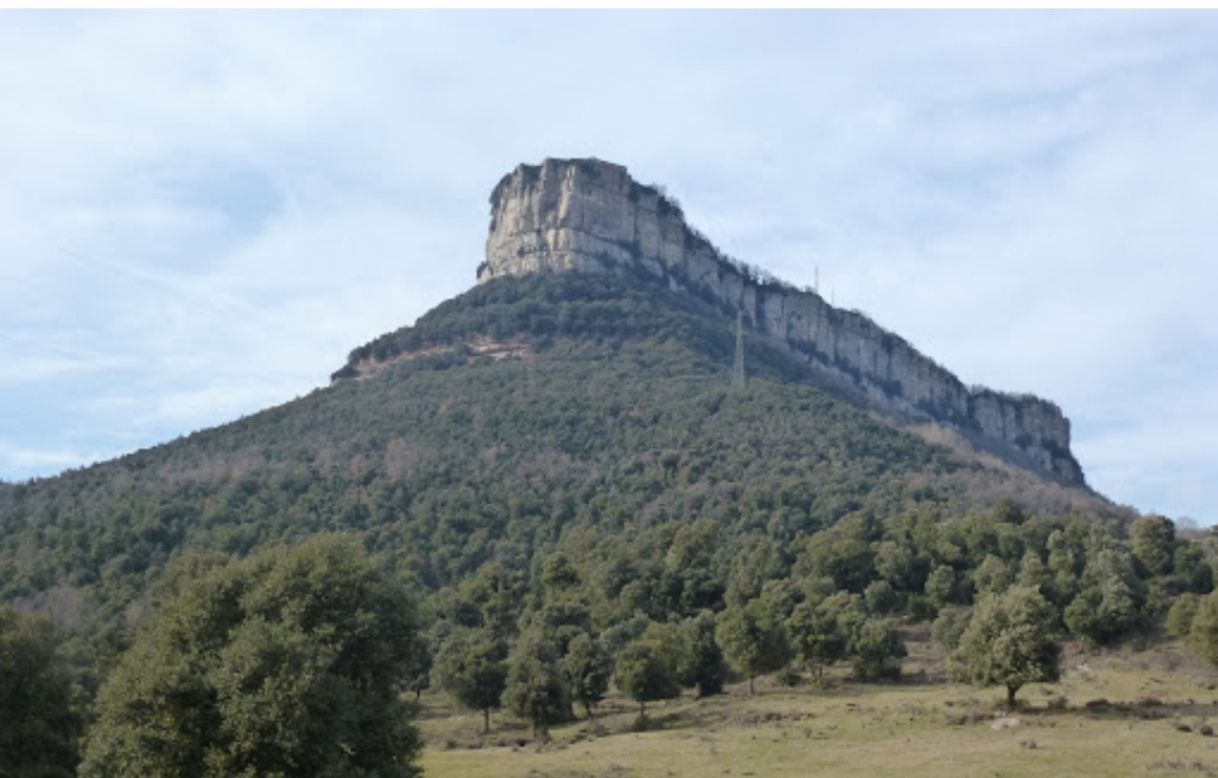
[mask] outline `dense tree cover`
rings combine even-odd
[[[419,773],[414,760],[422,743],[410,722],[412,710],[398,697],[416,654],[425,650],[415,602],[405,588],[372,564],[361,547],[343,538],[319,537],[291,551],[272,549],[188,577],[172,592],[154,620],[141,632],[101,691],[81,770],[81,776],[222,776],[251,775],[407,776]]]
[[[1014,707],[1016,693],[1025,683],[1057,681],[1060,673],[1060,646],[1057,639],[1057,617],[1052,607],[1036,587],[1017,586],[1002,592],[992,592],[980,598],[951,658],[952,674],[961,680],[981,685],[997,684],[1006,687],[1008,707]]]
[[[1144,583],[1137,575],[1132,554],[1121,545],[1107,542],[1088,556],[1079,584],[1079,591],[1064,611],[1065,623],[1075,635],[1092,644],[1111,644],[1135,628],[1147,615],[1143,608],[1146,601]]]
[[[0,600],[86,599],[100,605],[101,622],[118,624],[174,556],[188,550],[243,555],[266,543],[292,542],[321,531],[365,532],[370,549],[400,552],[399,564],[431,590],[458,583],[492,558],[519,570],[573,524],[615,532],[644,530],[659,523],[707,521],[721,533],[712,556],[727,542],[765,536],[783,548],[856,512],[883,519],[919,503],[957,514],[991,503],[1004,492],[1058,507],[1105,504],[1019,475],[988,470],[889,426],[807,384],[803,364],[767,338],[746,337],[750,385],[743,393],[728,390],[733,344],[731,328],[703,302],[624,279],[559,275],[486,284],[438,307],[415,326],[392,335],[401,348],[458,350],[423,354],[393,365],[372,380],[344,381],[263,413],[85,470],[0,490]],[[689,616],[721,596],[697,576],[705,560],[672,556],[668,595]],[[522,340],[525,358],[496,360],[456,348],[474,337]],[[850,558],[834,573],[843,583],[869,560]]]
[[[67,660],[61,653],[59,639],[52,624],[44,619],[25,616],[7,608],[0,608],[0,775],[34,778],[55,778],[73,776],[78,758],[76,740],[80,733],[81,721],[73,702],[73,684]]]

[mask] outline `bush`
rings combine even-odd
[[[945,565],[940,565],[930,572],[927,578],[924,589],[926,595],[934,606],[941,607],[955,601],[957,584],[956,573],[952,567]]]
[[[1165,627],[1168,633],[1178,638],[1187,638],[1191,632],[1200,601],[1198,596],[1191,594],[1181,594],[1168,610],[1165,621]]]
[[[874,613],[888,613],[896,610],[899,605],[899,598],[887,580],[879,579],[868,585],[864,592],[864,597],[868,610]]]
[[[1212,664],[1218,665],[1218,591],[1199,599],[1189,634],[1189,642],[1194,652],[1200,657]]]
[[[863,679],[894,678],[900,676],[900,664],[898,660],[907,656],[906,647],[892,620],[884,619],[870,619],[862,624],[851,639],[849,650],[853,669],[856,676]]]
[[[932,625],[932,641],[944,651],[949,653],[955,651],[959,644],[961,637],[968,626],[972,613],[972,608],[961,606],[947,606],[942,609]]]

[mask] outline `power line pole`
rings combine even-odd
[[[742,311],[738,311],[738,315],[736,333],[736,342],[734,372],[732,378],[732,387],[736,389],[744,388],[745,383],[744,358],[743,325],[743,315]]]

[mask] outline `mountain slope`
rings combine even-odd
[[[93,467],[0,490],[0,600],[21,600],[70,622],[100,605],[100,621],[111,622],[134,606],[170,560],[189,549],[233,554],[327,530],[355,531],[430,589],[458,583],[490,559],[524,571],[565,533],[582,531],[628,539],[710,518],[732,539],[763,536],[785,546],[853,514],[882,521],[914,511],[956,517],[1012,498],[1033,510],[1059,514],[1076,508],[1113,516],[1122,512],[1088,491],[1060,486],[1015,469],[989,467],[977,459],[933,444],[811,384],[812,370],[780,341],[750,333],[745,340],[747,387],[730,389],[735,335],[711,304],[628,275],[568,273],[495,280],[441,305],[416,323],[359,348],[331,386],[250,417]]]

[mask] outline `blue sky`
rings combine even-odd
[[[0,472],[16,481],[145,447],[285,401],[324,384],[350,348],[404,324],[472,284],[487,230],[489,190],[515,164],[551,156],[595,156],[625,164],[639,180],[662,184],[681,201],[692,223],[728,252],[797,284],[819,283],[841,305],[861,309],[970,382],[1053,398],[1074,421],[1074,448],[1093,486],[1121,503],[1207,524],[1218,522],[1218,321],[1211,313],[1218,284],[1218,12],[765,12],[28,13],[8,11],[0,28]]]

